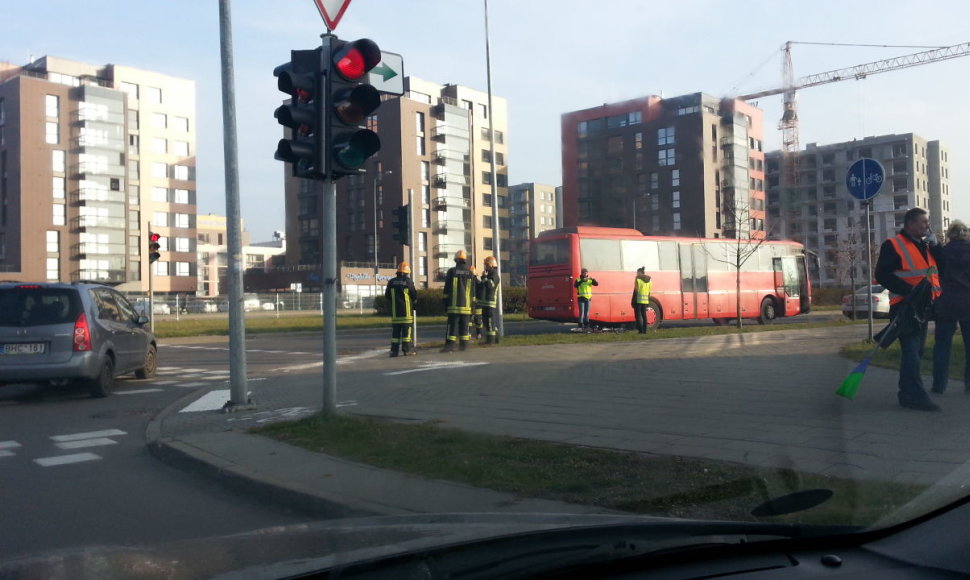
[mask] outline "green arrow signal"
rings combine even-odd
[[[382,62],[376,67],[369,72],[381,75],[383,81],[387,82],[386,81],[398,75],[398,73],[388,66]]]

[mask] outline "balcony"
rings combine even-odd
[[[72,257],[75,259],[95,258],[99,256],[107,256],[109,255],[122,256],[126,254],[126,249],[125,244],[117,244],[90,242],[83,242],[71,245]]]
[[[464,186],[471,186],[470,177],[465,175],[459,174],[442,172],[433,176],[432,182],[432,186],[438,188],[445,188],[450,184],[454,184]]]
[[[123,204],[126,198],[122,192],[105,189],[89,188],[83,188],[72,192],[71,201],[76,205],[84,205],[88,202],[117,203]]]
[[[110,217],[104,216],[82,215],[71,220],[72,229],[76,231],[82,231],[91,228],[118,229],[125,229],[125,219],[122,217]]]
[[[446,161],[455,161],[465,163],[469,162],[469,155],[458,150],[446,149],[439,149],[434,152],[434,159],[435,163],[442,165],[446,163]]]
[[[449,138],[467,141],[469,140],[469,133],[467,129],[445,124],[440,124],[431,129],[431,138],[439,142],[446,142]]]
[[[431,205],[432,210],[437,211],[445,211],[450,208],[470,209],[471,205],[468,199],[451,196],[440,196],[433,199]]]

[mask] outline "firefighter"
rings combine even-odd
[[[467,267],[467,253],[463,250],[458,250],[455,255],[455,266],[449,269],[447,273],[444,290],[444,304],[446,308],[448,321],[446,339],[442,352],[453,352],[456,348],[456,343],[461,350],[465,350],[470,339],[469,328],[469,321],[472,311],[473,296],[475,279]]]
[[[470,332],[471,336],[476,342],[484,340],[484,333],[482,327],[482,309],[479,301],[481,296],[482,282],[477,276],[477,271],[473,265],[468,268],[472,275],[474,284],[471,323],[471,328]]]
[[[489,256],[484,259],[484,271],[481,278],[481,296],[478,302],[482,310],[483,327],[486,335],[486,344],[495,344],[499,342],[497,326],[497,318],[498,314],[497,305],[501,293],[500,280],[496,260],[493,256]]]
[[[399,265],[396,276],[388,281],[385,293],[385,297],[388,302],[391,316],[392,334],[390,353],[390,357],[398,357],[400,350],[405,356],[416,355],[412,345],[411,328],[414,319],[414,304],[417,297],[415,287],[410,277],[411,270],[409,264],[403,260]]]
[[[646,334],[648,326],[647,312],[651,287],[651,277],[645,273],[645,267],[640,267],[637,271],[633,293],[631,299],[631,306],[634,310],[636,319],[636,325],[638,333],[642,334]]]

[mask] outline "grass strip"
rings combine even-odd
[[[342,415],[327,416],[318,415],[291,422],[281,422],[252,429],[255,433],[313,451],[431,479],[441,479],[504,492],[519,496],[598,506],[612,510],[660,516],[758,521],[750,511],[765,500],[802,489],[825,488],[835,491],[834,497],[825,504],[801,513],[775,517],[773,521],[824,524],[868,525],[921,492],[922,486],[883,482],[856,481],[783,469],[754,467],[730,462],[674,456],[660,456],[560,444],[462,431],[431,423],[406,423],[377,418]]]
[[[950,378],[963,381],[966,362],[964,344],[961,336],[957,333],[952,340],[949,374]],[[887,348],[877,351],[870,364],[885,368],[898,369],[901,354],[899,342],[896,341]],[[867,341],[861,341],[843,346],[840,350],[841,355],[856,362],[860,362],[871,353],[875,344]],[[927,339],[923,354],[921,358],[921,369],[926,373],[931,371],[933,363],[933,349],[935,342],[931,334]]]

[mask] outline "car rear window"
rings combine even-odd
[[[80,299],[76,290],[72,289],[24,287],[0,288],[0,326],[34,326],[50,324],[73,323],[82,310]]]

